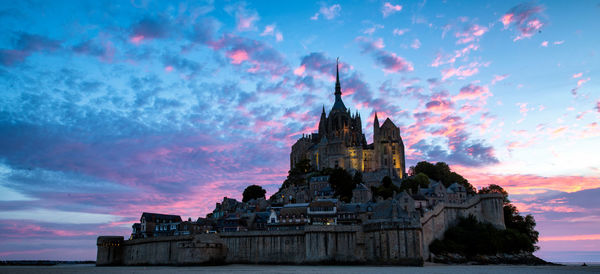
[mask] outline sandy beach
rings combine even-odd
[[[142,274],[155,273],[261,273],[342,273],[346,274],[359,273],[440,273],[459,273],[463,274],[476,273],[496,273],[500,274],[513,273],[533,274],[538,273],[600,273],[600,265],[588,266],[571,265],[561,266],[523,266],[501,265],[446,265],[428,264],[423,267],[372,266],[325,266],[281,265],[236,265],[214,266],[180,267],[157,266],[151,267],[96,267],[92,265],[68,265],[46,266],[0,266],[0,273],[138,273]]]

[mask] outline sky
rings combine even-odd
[[[600,86],[598,76],[600,69],[600,1],[278,1],[235,2],[231,1],[155,1],[135,0],[127,1],[0,1],[0,231],[0,259],[95,260],[97,235],[128,235],[143,211],[181,215],[183,219],[205,217],[224,196],[240,199],[245,186],[258,183],[273,195],[287,175],[291,145],[304,134],[316,131],[322,108],[330,109],[333,103],[335,60],[339,56],[342,97],[347,107],[360,113],[367,139],[371,143],[374,113],[382,120],[389,117],[400,128],[406,149],[407,168],[421,161],[444,161],[478,188],[494,183],[505,188],[521,213],[534,215],[540,235],[538,256],[553,261],[600,261]]]

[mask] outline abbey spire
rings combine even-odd
[[[335,94],[335,100],[334,105],[332,109],[332,111],[337,110],[345,111],[347,110],[341,98],[341,87],[339,77],[339,56],[336,61],[336,78],[335,91],[334,96]]]
[[[336,60],[336,79],[335,90],[336,100],[338,95],[341,96],[341,87],[339,77],[339,56]]]

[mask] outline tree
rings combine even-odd
[[[492,184],[479,190],[479,194],[494,193],[498,193],[503,194],[504,198],[503,205],[504,203],[503,209],[505,224],[506,228],[513,230],[525,236],[528,241],[531,251],[537,250],[539,248],[534,245],[538,242],[539,232],[535,230],[536,223],[534,217],[531,215],[522,216],[516,207],[512,204],[508,198],[508,192],[500,186],[495,184]]]
[[[290,186],[296,186],[306,184],[306,174],[314,170],[313,169],[308,159],[303,159],[295,164],[293,168],[288,171],[288,175],[286,179],[283,183],[280,189],[289,187]]]
[[[335,168],[332,172],[329,178],[329,182],[334,191],[334,195],[342,201],[346,202],[350,202],[352,198],[352,191],[356,186],[352,176],[344,169],[340,168]]]
[[[423,173],[418,173],[418,174],[407,178],[403,180],[400,189],[400,191],[410,190],[413,193],[417,193],[419,189],[420,188],[424,188],[428,187],[429,183],[429,179],[428,176]]]
[[[401,190],[395,185],[394,185],[390,177],[389,176],[385,176],[382,180],[381,184],[382,185],[376,188],[372,187],[371,189],[373,193],[373,197],[377,197],[377,196],[381,197],[385,199],[392,197],[394,192],[398,192]]]
[[[261,186],[255,185],[250,185],[245,189],[243,193],[243,197],[242,202],[247,202],[253,199],[264,198],[265,198],[266,190],[264,190]]]
[[[503,200],[504,205],[509,204],[510,202],[510,200],[508,198],[508,193],[503,188],[498,185],[494,184],[490,184],[488,187],[484,187],[480,189],[478,193],[480,194],[497,193],[502,194],[504,197],[504,202]]]
[[[449,187],[451,184],[456,183],[465,187],[465,188],[469,194],[475,194],[475,188],[464,177],[457,173],[450,170],[450,167],[444,162],[437,162],[435,165],[431,163],[424,161],[419,162],[415,166],[408,169],[414,174],[423,173],[429,178],[433,180],[441,182],[445,187]]]

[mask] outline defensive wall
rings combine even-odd
[[[424,213],[418,221],[399,218],[356,225],[320,226],[305,226],[302,230],[273,231],[224,232],[217,234],[205,234],[150,238],[124,241],[123,237],[103,236],[98,238],[97,265],[177,265],[239,263],[264,264],[377,264],[422,265],[424,260],[430,257],[428,246],[434,239],[443,237],[444,232],[456,223],[459,217],[475,216],[478,220],[491,223],[498,227],[504,228],[502,205],[503,198],[501,194],[484,194],[475,196],[461,204],[439,204],[431,210]]]
[[[489,194],[481,194],[473,196],[465,202],[460,204],[449,204],[441,203],[436,205],[432,210],[425,212],[421,218],[421,223],[423,238],[422,244],[423,254],[425,259],[429,259],[429,246],[433,240],[442,238],[447,229],[455,225],[461,217],[467,217],[471,214],[481,222],[488,222],[501,229],[505,229],[503,210],[503,198],[502,194],[493,193]]]

